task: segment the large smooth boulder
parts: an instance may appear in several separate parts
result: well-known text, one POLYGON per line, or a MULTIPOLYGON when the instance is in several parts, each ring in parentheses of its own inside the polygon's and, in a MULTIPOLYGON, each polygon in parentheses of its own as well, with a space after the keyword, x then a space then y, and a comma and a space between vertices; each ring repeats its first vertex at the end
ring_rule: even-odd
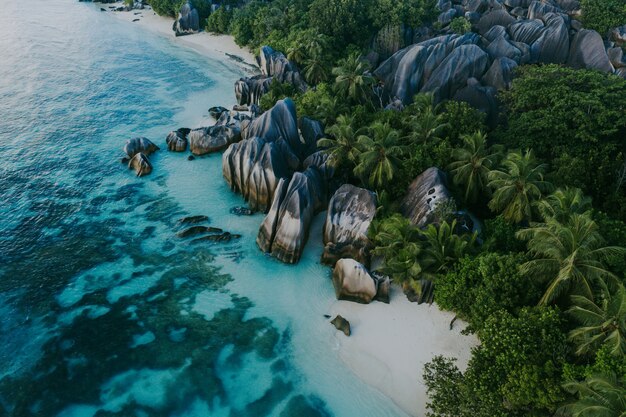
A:
POLYGON ((531 58, 533 62, 562 64, 566 62, 569 54, 569 30, 564 18, 561 14, 549 13, 543 17, 545 28, 541 35, 531 46, 531 58))
POLYGON ((511 24, 515 22, 515 18, 510 15, 506 10, 502 9, 493 10, 482 15, 482 16, 476 26, 480 34, 483 35, 487 33, 492 27, 497 26, 502 26, 506 28, 511 24))
POLYGON ((512 41, 521 42, 529 45, 535 42, 543 34, 545 27, 543 21, 537 19, 533 20, 524 20, 510 25, 507 29, 512 41))
POLYGON ((242 137, 245 139, 257 136, 262 138, 269 142, 283 138, 288 144, 293 152, 302 160, 308 156, 308 146, 301 140, 298 128, 298 121, 294 102, 290 98, 286 98, 277 102, 273 107, 254 120, 245 127, 242 132, 242 137))
POLYGON ((241 78, 235 82, 235 96, 238 104, 247 106, 259 103, 262 96, 269 91, 272 82, 272 78, 261 75, 258 75, 253 77, 245 77, 241 78))
POLYGON ((438 67, 422 88, 421 92, 432 92, 437 102, 453 97, 457 90, 464 87, 470 78, 481 78, 486 70, 489 63, 489 58, 488 54, 476 45, 462 45, 451 52, 438 67))
POLYGON ((483 84, 491 86, 499 90, 508 90, 511 86, 513 75, 513 70, 517 67, 517 63, 511 59, 507 58, 497 58, 492 64, 481 80, 483 84))
POLYGON ((126 143, 123 150, 128 157, 132 159, 136 154, 141 153, 145 154, 147 156, 155 152, 160 149, 159 147, 145 137, 137 137, 129 140, 126 143))
POLYGON ((181 128, 177 130, 170 132, 166 138, 166 143, 170 151, 178 152, 182 152, 186 151, 188 144, 187 136, 191 129, 181 128))
POLYGON ((198 12, 191 4, 189 0, 187 0, 181 7, 178 19, 174 22, 173 29, 176 35, 176 36, 180 36, 189 34, 197 32, 200 30, 200 21, 198 12))
POLYGON ((134 169, 138 177, 150 174, 153 169, 151 164, 148 158, 145 154, 141 153, 136 153, 130 160, 128 164, 129 169, 134 169))
POLYGON ((322 257, 322 262, 333 265, 341 258, 351 258, 365 265, 369 265, 369 254, 372 244, 367 235, 369 227, 376 214, 377 202, 375 194, 365 189, 348 184, 343 184, 335 193, 329 203, 323 233, 324 251, 322 257))
POLYGON ((366 304, 370 303, 376 295, 377 291, 376 282, 365 267, 365 266, 352 259, 341 259, 337 261, 333 270, 332 279, 336 296, 338 300, 346 300, 366 304))
POLYGON ((189 134, 190 150, 195 155, 203 155, 224 150, 233 143, 238 142, 241 138, 241 133, 239 129, 235 127, 231 127, 220 125, 215 125, 217 126, 206 127, 191 130, 189 134))
POLYGON ((529 5, 528 16, 529 19, 543 19, 547 14, 552 13, 560 13, 564 11, 556 6, 549 4, 545 2, 535 0, 529 5))
MULTIPOLYGON (((438 87, 450 78, 453 64, 465 65, 458 60, 463 58, 457 53, 452 61, 444 65, 444 61, 457 49, 467 45, 475 45, 479 43, 481 38, 477 34, 469 33, 462 35, 447 35, 434 38, 412 45, 397 52, 385 61, 374 71, 374 75, 384 83, 384 94, 386 102, 398 99, 407 104, 411 103, 415 94, 424 91, 424 87, 432 78, 437 80, 431 83, 432 88, 438 87)), ((465 85, 466 79, 461 84, 465 85)), ((487 59, 487 53, 483 54, 487 59)))
POLYGON ((597 31, 583 29, 572 36, 567 65, 575 69, 596 69, 605 72, 612 72, 614 71, 605 48, 603 39, 597 31))
POLYGON ((316 167, 321 173, 323 178, 328 181, 332 179, 334 175, 335 169, 333 165, 329 163, 329 157, 327 153, 323 151, 317 151, 305 159, 302 164, 302 169, 305 170, 312 166, 316 167))
POLYGON ((467 80, 467 84, 464 88, 457 90, 453 97, 453 100, 458 101, 466 102, 472 107, 486 114, 488 123, 491 126, 495 126, 497 121, 498 107, 496 96, 497 90, 490 86, 483 86, 476 78, 471 78, 467 80))
POLYGON ((412 224, 422 227, 440 221, 436 217, 436 206, 451 199, 451 195, 447 188, 447 178, 445 173, 436 167, 431 167, 418 176, 408 187, 407 193, 401 202, 400 210, 403 215, 410 220, 412 224))
POLYGON ((290 178, 293 172, 298 168, 299 162, 297 156, 293 154, 290 147, 282 138, 269 143, 265 138, 255 137, 231 145, 224 153, 222 159, 222 165, 223 175, 232 190, 242 194, 252 210, 268 211, 274 199, 274 194, 281 178, 290 178))
POLYGON ((275 50, 268 46, 263 46, 260 48, 258 61, 261 70, 261 74, 253 77, 246 77, 242 78, 235 83, 235 94, 239 105, 246 105, 259 104, 260 99, 269 89, 273 80, 283 83, 289 83, 296 87, 299 91, 304 92, 307 86, 296 65, 287 59, 283 53, 275 50))
POLYGON ((283 178, 279 181, 271 207, 260 228, 257 238, 257 244, 263 252, 268 253, 285 263, 297 263, 301 256, 308 237, 310 225, 315 214, 324 208, 326 204, 326 184, 318 170, 314 167, 310 167, 304 172, 296 172, 289 181, 283 178))
POLYGON ((299 121, 299 126, 302 139, 306 153, 311 154, 317 150, 317 142, 324 137, 324 129, 323 124, 319 121, 306 117, 301 117, 299 121))
POLYGON ((509 42, 503 35, 493 40, 488 46, 486 50, 492 60, 500 58, 508 58, 513 60, 518 63, 522 62, 521 61, 522 55, 522 51, 514 45, 509 42))

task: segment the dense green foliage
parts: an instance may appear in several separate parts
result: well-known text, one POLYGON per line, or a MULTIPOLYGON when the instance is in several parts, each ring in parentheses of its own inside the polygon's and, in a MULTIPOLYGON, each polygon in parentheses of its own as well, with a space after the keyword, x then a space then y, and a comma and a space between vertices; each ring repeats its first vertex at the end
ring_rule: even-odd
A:
MULTIPOLYGON (((173 17, 177 17, 181 7, 187 0, 149 0, 150 4, 156 13, 160 15, 173 17)), ((192 6, 198 10, 200 21, 202 21, 208 17, 210 13, 210 9, 211 5, 209 0, 190 0, 192 6)))
POLYGON ((626 23, 626 2, 623 0, 580 0, 581 5, 583 22, 587 28, 593 29, 604 35, 610 30, 626 23))
POLYGON ((501 95, 506 107, 507 124, 499 130, 498 138, 509 148, 533 149, 537 157, 550 164, 551 172, 546 178, 558 186, 573 186, 581 188, 585 194, 590 195, 597 207, 617 215, 623 220, 626 216, 626 152, 624 138, 626 134, 626 81, 619 77, 586 70, 575 70, 553 65, 543 66, 526 66, 519 69, 511 90, 501 95))
POLYGON ((222 34, 228 33, 230 25, 232 18, 232 11, 224 7, 219 7, 215 12, 211 13, 207 19, 206 28, 207 31, 222 34))

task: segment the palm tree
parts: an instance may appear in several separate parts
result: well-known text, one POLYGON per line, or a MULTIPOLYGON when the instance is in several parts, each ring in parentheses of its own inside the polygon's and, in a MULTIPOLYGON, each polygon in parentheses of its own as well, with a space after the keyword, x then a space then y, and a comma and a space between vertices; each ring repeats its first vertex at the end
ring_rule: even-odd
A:
POLYGON ((306 47, 303 43, 297 42, 293 42, 287 50, 287 58, 291 61, 295 62, 299 65, 307 60, 307 52, 306 47))
POLYGON ((576 321, 582 325, 569 333, 569 339, 577 345, 576 355, 583 355, 596 352, 603 344, 609 346, 611 354, 617 357, 624 357, 626 353, 626 289, 620 284, 615 292, 604 290, 600 299, 597 304, 583 296, 572 296, 573 307, 568 310, 568 314, 576 321))
POLYGON ((559 415, 575 417, 624 417, 626 414, 626 388, 624 385, 624 377, 617 378, 615 375, 603 375, 599 374, 588 378, 583 382, 579 382, 575 381, 564 384, 564 388, 571 393, 578 396, 577 400, 559 409, 559 415))
POLYGON ((368 93, 371 92, 371 87, 374 83, 374 79, 369 72, 370 67, 368 62, 362 59, 361 55, 353 54, 348 57, 340 61, 339 66, 332 69, 332 74, 336 76, 335 83, 338 92, 356 102, 362 102, 368 97, 368 93))
POLYGON ((580 189, 572 187, 567 187, 564 189, 558 189, 544 199, 539 201, 537 207, 543 219, 554 218, 561 223, 566 223, 569 219, 572 213, 582 214, 588 212, 592 209, 591 202, 591 198, 584 195, 580 189))
POLYGON ((348 167, 351 171, 356 164, 359 152, 357 146, 359 131, 355 131, 353 127, 353 119, 345 115, 341 115, 337 118, 337 122, 327 130, 329 137, 322 138, 317 142, 317 146, 324 149, 324 151, 329 157, 329 162, 333 167, 338 168, 348 167))
POLYGON ((588 214, 572 214, 570 220, 565 224, 559 223, 556 219, 550 218, 544 223, 516 232, 517 237, 528 241, 528 250, 535 258, 519 266, 522 273, 533 278, 548 282, 546 290, 539 303, 545 305, 555 300, 562 295, 571 294, 582 295, 592 300, 594 284, 601 286, 605 285, 604 280, 619 280, 616 276, 606 268, 605 261, 614 256, 626 256, 626 248, 608 246, 604 246, 604 241, 598 231, 598 227, 588 214))
POLYGON ((328 75, 326 62, 323 59, 320 54, 313 54, 308 57, 304 62, 304 76, 307 82, 313 84, 318 84, 328 79, 328 75))
POLYGON ((548 165, 538 163, 530 150, 523 153, 519 151, 514 151, 509 153, 503 162, 500 170, 491 171, 488 175, 489 182, 488 186, 494 190, 493 197, 489 204, 489 208, 496 213, 501 213, 508 222, 517 223, 530 220, 532 215, 532 207, 535 201, 539 200, 543 194, 552 190, 553 186, 544 180, 544 174, 548 165))
POLYGON ((419 228, 411 224, 410 221, 399 214, 395 214, 381 221, 376 221, 371 225, 369 234, 375 244, 375 248, 371 253, 384 257, 384 262, 376 270, 389 276, 396 282, 402 285, 418 278, 422 271, 421 267, 417 260, 418 256, 422 250, 422 246, 420 238, 421 234, 419 228))
POLYGON ((359 136, 358 141, 358 147, 360 151, 357 165, 354 169, 354 175, 360 177, 370 187, 381 190, 392 180, 400 164, 399 158, 403 153, 403 148, 399 145, 400 141, 400 136, 398 131, 394 129, 387 123, 375 122, 369 129, 370 137, 366 135, 359 136))
POLYGON ((461 258, 473 250, 477 235, 476 233, 470 235, 466 234, 460 235, 455 233, 456 225, 456 219, 450 223, 443 221, 438 227, 432 224, 428 225, 426 229, 421 232, 425 242, 424 249, 418 256, 418 260, 422 268, 422 276, 432 280, 438 275, 446 272, 461 258))
POLYGON ((438 113, 439 106, 434 103, 434 95, 430 93, 419 94, 414 97, 414 101, 411 107, 415 110, 415 114, 409 116, 409 124, 408 128, 412 131, 412 138, 422 143, 435 142, 440 140, 444 130, 448 127, 448 123, 444 123, 444 116, 438 113))
POLYGON ((501 156, 501 147, 497 146, 490 148, 487 147, 487 136, 483 133, 479 131, 469 135, 463 135, 462 138, 465 144, 463 148, 458 148, 453 151, 453 157, 456 161, 449 165, 453 178, 453 182, 464 190, 464 197, 467 202, 475 203, 484 190, 489 190, 487 186, 488 180, 488 175, 493 166, 498 162, 501 156))

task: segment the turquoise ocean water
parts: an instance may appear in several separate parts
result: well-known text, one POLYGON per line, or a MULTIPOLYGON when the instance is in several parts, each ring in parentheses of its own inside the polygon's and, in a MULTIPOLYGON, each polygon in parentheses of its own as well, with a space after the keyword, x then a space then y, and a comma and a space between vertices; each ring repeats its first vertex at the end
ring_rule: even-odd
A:
POLYGON ((125 139, 144 135, 166 150, 164 138, 171 129, 202 126, 211 105, 234 105, 233 82, 244 73, 230 61, 211 61, 164 38, 99 11, 99 6, 68 0, 0 1, 0 416, 404 416, 388 398, 359 380, 337 357, 338 334, 323 316, 335 300, 328 269, 320 265, 322 217, 316 220, 302 261, 296 266, 286 266, 260 253, 254 241, 262 216, 236 217, 228 212, 231 207, 244 204, 240 197, 231 193, 222 178, 220 154, 187 162, 186 155, 160 151, 152 158, 154 173, 138 179, 119 162, 125 139), (181 216, 208 215, 212 226, 243 235, 240 240, 222 244, 194 244, 177 236, 181 216))

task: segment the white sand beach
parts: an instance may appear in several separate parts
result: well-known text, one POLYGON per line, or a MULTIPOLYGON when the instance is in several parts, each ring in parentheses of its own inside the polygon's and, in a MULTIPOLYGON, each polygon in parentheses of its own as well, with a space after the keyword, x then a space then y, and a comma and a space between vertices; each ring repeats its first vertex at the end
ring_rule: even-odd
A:
POLYGON ((346 301, 337 301, 332 307, 332 316, 340 314, 350 322, 352 333, 350 337, 346 337, 338 331, 336 335, 340 358, 365 382, 375 387, 393 400, 396 404, 410 415, 424 417, 426 413, 427 394, 422 376, 424 364, 437 355, 457 358, 457 366, 464 371, 471 356, 471 348, 478 345, 477 337, 460 334, 467 324, 457 319, 450 331, 450 323, 454 317, 453 313, 441 311, 436 305, 419 304, 410 302, 398 287, 392 286, 390 305, 375 301, 368 305, 364 305, 346 301))
MULTIPOLYGON (((243 64, 249 69, 257 66, 254 54, 247 49, 241 47, 236 44, 233 37, 228 35, 220 35, 203 32, 186 36, 176 37, 172 31, 173 19, 168 17, 163 17, 158 15, 148 6, 142 10, 134 10, 127 12, 108 12, 116 17, 140 26, 144 27, 148 30, 170 37, 177 43, 183 46, 194 49, 199 53, 214 59, 232 59, 233 63, 238 61, 232 57, 237 57, 241 59, 243 64)), ((124 4, 118 1, 118 3, 102 6, 114 6, 118 7, 124 4)))

